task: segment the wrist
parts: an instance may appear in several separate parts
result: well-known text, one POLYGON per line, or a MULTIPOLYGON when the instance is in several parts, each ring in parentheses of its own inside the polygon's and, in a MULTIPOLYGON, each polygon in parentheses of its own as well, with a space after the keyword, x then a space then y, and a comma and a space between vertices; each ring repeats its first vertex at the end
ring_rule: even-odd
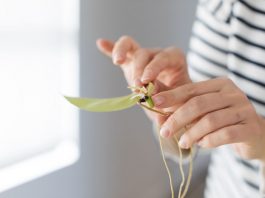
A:
POLYGON ((263 141, 262 140, 263 144, 261 145, 263 145, 262 150, 262 156, 260 160, 263 166, 265 166, 265 119, 263 117, 259 116, 261 125, 262 137, 261 137, 263 141))

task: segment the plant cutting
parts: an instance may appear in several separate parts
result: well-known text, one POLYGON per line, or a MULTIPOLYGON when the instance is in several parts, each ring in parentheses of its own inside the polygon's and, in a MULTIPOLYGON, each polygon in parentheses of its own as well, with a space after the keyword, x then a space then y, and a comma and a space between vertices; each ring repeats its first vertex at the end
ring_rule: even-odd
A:
MULTIPOLYGON (((154 104, 152 99, 152 95, 154 90, 154 86, 152 82, 147 85, 142 87, 135 87, 129 86, 131 87, 127 87, 132 90, 131 94, 125 96, 112 98, 87 98, 71 97, 65 96, 66 99, 71 103, 81 109, 92 112, 110 112, 123 110, 132 107, 137 104, 150 111, 160 114, 164 116, 168 116, 172 113, 168 112, 164 112, 154 108, 154 104)), ((181 182, 178 194, 178 198, 184 198, 188 190, 191 178, 192 172, 192 151, 190 148, 189 153, 190 161, 189 172, 186 183, 185 180, 185 175, 184 175, 182 159, 183 158, 182 151, 179 146, 178 146, 179 154, 179 165, 180 171, 182 178, 182 182, 181 182), (185 184, 185 187, 183 191, 182 190, 185 184)), ((159 134, 159 126, 158 128, 158 134, 161 152, 164 163, 169 177, 170 182, 170 186, 172 198, 175 198, 174 191, 172 177, 164 155, 163 147, 161 137, 159 134)), ((178 140, 177 136, 173 136, 173 138, 177 144, 178 144, 178 140)))

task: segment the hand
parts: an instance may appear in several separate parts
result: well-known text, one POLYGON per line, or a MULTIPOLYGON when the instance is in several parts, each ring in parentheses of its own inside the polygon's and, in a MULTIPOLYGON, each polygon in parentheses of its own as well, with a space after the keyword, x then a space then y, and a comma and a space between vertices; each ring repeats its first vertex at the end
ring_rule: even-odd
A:
POLYGON ((178 131, 186 126, 190 126, 182 136, 179 142, 182 148, 190 148, 194 143, 198 143, 201 147, 210 148, 216 147, 227 144, 232 144, 232 145, 241 157, 248 159, 260 159, 265 161, 265 122, 256 112, 251 103, 243 92, 228 78, 218 78, 216 79, 196 83, 192 83, 181 86, 172 90, 159 93, 153 96, 154 103, 158 108, 163 108, 178 104, 180 106, 164 123, 160 132, 162 136, 169 137, 173 135, 178 131))
MULTIPOLYGON (((112 58, 114 64, 120 65, 124 73, 126 79, 129 85, 142 86, 152 81, 155 86, 155 92, 165 91, 176 87, 183 84, 191 82, 187 70, 185 55, 178 49, 171 47, 164 49, 153 48, 151 49, 145 48, 141 48, 139 44, 135 40, 127 36, 123 36, 114 43, 111 41, 104 39, 100 39, 97 41, 97 45, 100 51, 111 58, 112 58)), ((164 118, 154 113, 148 112, 152 119, 162 123, 164 118)))

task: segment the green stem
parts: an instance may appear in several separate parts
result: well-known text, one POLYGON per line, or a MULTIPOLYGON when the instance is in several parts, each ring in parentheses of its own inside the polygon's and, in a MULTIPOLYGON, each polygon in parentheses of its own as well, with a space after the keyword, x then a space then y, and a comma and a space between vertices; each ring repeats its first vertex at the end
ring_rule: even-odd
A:
POLYGON ((148 106, 141 103, 137 103, 144 108, 157 113, 164 116, 168 116, 172 113, 168 112, 164 112, 148 107, 148 106))

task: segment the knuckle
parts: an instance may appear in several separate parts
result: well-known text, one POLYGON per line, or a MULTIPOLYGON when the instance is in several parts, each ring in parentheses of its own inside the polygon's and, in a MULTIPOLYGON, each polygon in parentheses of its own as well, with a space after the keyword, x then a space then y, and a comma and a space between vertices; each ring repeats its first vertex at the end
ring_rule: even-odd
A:
POLYGON ((227 84, 231 84, 234 85, 234 83, 230 78, 226 77, 225 80, 225 81, 227 84))
POLYGON ((181 49, 174 46, 170 46, 166 48, 165 51, 165 52, 169 52, 171 55, 173 52, 174 55, 178 54, 179 55, 184 55, 184 53, 181 49))
POLYGON ((145 67, 145 71, 143 72, 148 73, 149 73, 153 75, 158 75, 162 69, 164 65, 164 63, 160 60, 162 59, 156 59, 158 58, 154 59, 145 67))
POLYGON ((186 65, 186 56, 184 52, 180 49, 175 47, 176 46, 171 46, 167 48, 166 47, 165 51, 167 54, 168 60, 168 64, 173 65, 178 65, 180 67, 185 67, 186 65))
POLYGON ((245 93, 241 90, 239 89, 238 88, 236 93, 238 94, 238 97, 242 98, 244 102, 249 102, 249 100, 245 93))
POLYGON ((234 131, 230 129, 225 129, 222 134, 224 142, 231 142, 235 141, 237 137, 237 133, 234 131))
POLYGON ((177 53, 181 51, 181 50, 177 48, 174 46, 170 46, 166 48, 165 51, 168 52, 172 52, 177 53))
POLYGON ((149 50, 145 49, 146 48, 142 48, 138 49, 135 53, 135 55, 136 57, 142 55, 149 55, 150 54, 149 50))
POLYGON ((224 101, 227 97, 227 93, 225 93, 221 91, 222 92, 218 92, 217 94, 218 98, 220 101, 224 101))
MULTIPOLYGON (((186 106, 184 106, 180 107, 177 111, 179 113, 174 117, 177 117, 174 119, 178 120, 177 115, 179 115, 178 116, 180 119, 184 117, 184 116, 187 112, 186 108, 184 107, 186 106)), ((167 97, 168 101, 173 101, 174 97, 174 95, 168 95, 167 97)))
POLYGON ((229 78, 225 76, 220 77, 218 78, 222 83, 227 84, 233 83, 233 81, 229 78))
POLYGON ((195 113, 199 113, 203 110, 205 106, 204 104, 205 102, 201 96, 197 96, 193 98, 191 98, 189 104, 190 102, 190 110, 194 111, 195 113))
POLYGON ((185 90, 188 98, 190 98, 196 95, 197 91, 197 89, 191 84, 189 84, 185 86, 185 90))
POLYGON ((246 117, 249 112, 248 113, 247 109, 240 109, 235 112, 234 113, 234 118, 236 123, 240 122, 244 120, 245 120, 246 117))
POLYGON ((171 126, 175 125, 178 121, 177 116, 176 114, 173 114, 172 118, 170 120, 171 126))
POLYGON ((185 136, 185 138, 186 142, 190 145, 193 145, 196 141, 197 137, 195 133, 194 134, 192 130, 186 130, 185 128, 184 134, 181 136, 185 136))
POLYGON ((248 114, 252 117, 255 115, 257 115, 256 111, 254 107, 250 102, 248 105, 247 104, 244 112, 245 115, 248 114))
POLYGON ((215 146, 213 138, 212 139, 211 135, 208 135, 203 138, 204 146, 204 147, 209 148, 211 148, 215 146))
POLYGON ((176 132, 176 130, 177 126, 176 128, 177 120, 178 120, 175 115, 174 115, 170 117, 166 123, 166 124, 168 127, 170 131, 171 134, 172 132, 172 134, 176 132))
POLYGON ((240 97, 243 95, 245 95, 243 91, 237 88, 238 89, 233 89, 231 92, 235 94, 235 96, 240 97))
POLYGON ((133 60, 136 64, 137 61, 138 64, 135 65, 135 67, 140 67, 143 65, 139 64, 139 60, 140 61, 144 62, 143 61, 143 57, 144 59, 146 58, 150 58, 150 52, 146 49, 140 48, 142 49, 138 49, 133 55, 133 60))
POLYGON ((163 51, 162 51, 156 55, 155 58, 158 62, 159 60, 159 64, 166 65, 168 64, 169 60, 169 56, 167 52, 163 51))
POLYGON ((222 85, 223 85, 222 90, 228 90, 233 91, 233 92, 237 90, 237 87, 231 79, 225 76, 223 77, 224 76, 218 78, 218 79, 222 85))
POLYGON ((124 36, 121 36, 120 40, 123 41, 132 41, 132 38, 131 37, 127 35, 122 35, 124 36))
POLYGON ((151 68, 153 67, 149 65, 150 66, 147 66, 144 70, 144 74, 153 75, 155 70, 156 69, 151 68))
POLYGON ((164 50, 162 51, 155 56, 159 58, 164 58, 168 56, 168 53, 164 50))
POLYGON ((217 120, 215 116, 212 114, 208 115, 206 115, 204 119, 204 128, 208 130, 208 131, 212 131, 215 127, 215 124, 217 120))
POLYGON ((240 112, 236 112, 235 114, 235 118, 236 122, 238 122, 242 120, 242 114, 240 112))
POLYGON ((254 106, 251 105, 253 104, 249 104, 244 107, 242 109, 240 113, 242 118, 242 120, 252 119, 256 119, 258 115, 254 107, 254 106))

